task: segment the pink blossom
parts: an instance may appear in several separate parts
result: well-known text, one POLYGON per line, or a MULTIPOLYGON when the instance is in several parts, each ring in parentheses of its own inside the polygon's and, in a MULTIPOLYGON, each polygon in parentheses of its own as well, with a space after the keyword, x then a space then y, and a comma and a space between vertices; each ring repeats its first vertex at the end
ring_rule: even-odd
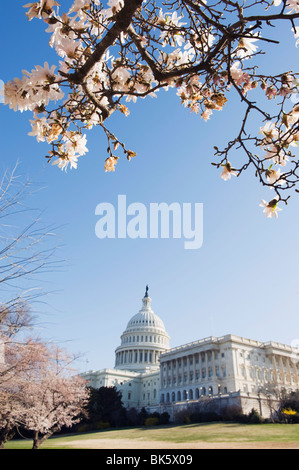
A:
POLYGON ((237 176, 237 172, 236 171, 232 169, 230 162, 227 162, 224 166, 222 173, 220 175, 221 178, 226 181, 227 180, 231 179, 231 177, 232 175, 237 176))

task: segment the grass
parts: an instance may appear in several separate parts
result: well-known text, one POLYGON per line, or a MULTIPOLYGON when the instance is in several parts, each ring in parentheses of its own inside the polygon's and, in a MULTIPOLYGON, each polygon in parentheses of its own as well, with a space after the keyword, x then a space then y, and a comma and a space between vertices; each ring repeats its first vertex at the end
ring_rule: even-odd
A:
MULTIPOLYGON (((136 448, 141 448, 143 442, 150 441, 153 443, 157 442, 165 444, 165 450, 168 444, 185 444, 189 443, 200 444, 227 443, 228 445, 234 443, 243 444, 266 443, 271 444, 274 449, 276 444, 281 447, 285 444, 287 448, 292 444, 299 449, 299 424, 255 424, 221 423, 202 423, 200 424, 157 426, 149 428, 144 427, 117 429, 88 433, 76 434, 54 437, 47 440, 41 447, 41 449, 53 449, 94 448, 99 447, 100 441, 112 440, 115 444, 118 442, 121 449, 122 440, 128 440, 132 443, 136 443, 136 448)), ((16 440, 6 443, 5 449, 31 449, 32 445, 32 441, 28 440, 16 440)))

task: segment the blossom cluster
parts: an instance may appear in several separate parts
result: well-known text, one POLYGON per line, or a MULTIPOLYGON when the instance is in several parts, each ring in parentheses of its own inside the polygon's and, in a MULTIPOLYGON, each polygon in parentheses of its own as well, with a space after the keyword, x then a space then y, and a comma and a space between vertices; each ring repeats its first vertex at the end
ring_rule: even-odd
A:
MULTIPOLYGON (((258 76, 256 66, 249 67, 255 56, 261 53, 260 46, 262 40, 261 21, 266 22, 265 10, 280 8, 281 0, 274 0, 271 6, 267 0, 256 2, 263 10, 262 16, 250 17, 247 23, 243 10, 230 6, 221 0, 210 7, 208 1, 187 0, 183 3, 134 0, 109 0, 105 6, 98 0, 74 0, 68 11, 61 13, 59 3, 54 0, 40 0, 25 5, 27 20, 40 19, 47 24, 46 30, 50 35, 49 45, 57 52, 59 65, 50 67, 46 61, 43 66, 36 66, 31 72, 23 71, 23 76, 6 83, 4 88, 5 102, 14 110, 33 112, 31 135, 39 142, 47 142, 52 148, 48 155, 48 160, 61 169, 77 168, 78 158, 88 153, 86 131, 100 125, 104 130, 108 139, 108 157, 105 162, 105 172, 113 172, 119 157, 114 154, 119 145, 129 160, 136 153, 130 152, 103 124, 116 110, 126 116, 130 114, 129 103, 145 97, 157 97, 157 92, 161 89, 175 88, 183 106, 208 121, 214 112, 222 110, 228 101, 230 91, 235 90, 249 111, 255 107, 249 97, 253 90, 262 91, 267 100, 281 99, 283 104, 286 98, 297 92, 294 74, 282 74, 276 77, 258 76), (231 14, 232 20, 229 28, 223 19, 223 9, 231 14), (240 24, 246 25, 240 32, 240 24)), ((297 146, 298 134, 295 130, 295 121, 299 118, 296 105, 290 112, 282 112, 274 119, 267 115, 267 122, 260 130, 262 138, 257 137, 255 143, 266 154, 254 163, 262 181, 273 187, 290 186, 289 175, 272 166, 284 167, 290 159, 289 146, 297 146), (265 162, 271 162, 270 166, 265 167, 265 162)), ((294 24, 299 8, 298 0, 287 0, 280 19, 291 19, 295 40, 299 35, 299 31, 294 24)), ((237 176, 244 170, 233 168, 226 151, 221 163, 222 169, 221 178, 228 180, 233 176, 237 176)), ((246 134, 243 126, 241 134, 246 134)))

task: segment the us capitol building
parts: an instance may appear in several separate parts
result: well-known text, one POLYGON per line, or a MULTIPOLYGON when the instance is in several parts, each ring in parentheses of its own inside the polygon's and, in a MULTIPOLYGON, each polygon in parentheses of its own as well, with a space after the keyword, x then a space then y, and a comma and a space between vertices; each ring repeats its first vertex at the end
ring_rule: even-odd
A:
POLYGON ((140 409, 144 407, 149 411, 168 411, 172 418, 175 410, 185 407, 209 402, 215 409, 237 404, 246 413, 255 407, 264 417, 269 415, 271 407, 277 398, 280 391, 284 389, 288 391, 299 389, 299 349, 271 341, 266 343, 240 337, 230 334, 217 338, 212 336, 173 348, 169 346, 169 338, 162 320, 153 312, 147 286, 140 311, 130 319, 125 330, 121 336, 121 344, 115 349, 115 368, 88 372, 81 374, 93 388, 114 386, 121 391, 124 407, 140 409))

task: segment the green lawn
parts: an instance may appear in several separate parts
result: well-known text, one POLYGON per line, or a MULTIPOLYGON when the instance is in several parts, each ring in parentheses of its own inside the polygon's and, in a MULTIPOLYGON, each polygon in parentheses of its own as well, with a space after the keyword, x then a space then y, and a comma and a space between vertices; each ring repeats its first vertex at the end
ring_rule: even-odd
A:
MULTIPOLYGON (((201 424, 195 424, 175 426, 157 426, 149 428, 144 427, 101 431, 99 432, 75 434, 57 437, 53 437, 45 442, 40 449, 55 449, 62 448, 66 449, 77 448, 105 448, 105 443, 108 442, 123 448, 122 444, 129 441, 132 445, 136 444, 136 448, 142 448, 144 443, 150 441, 153 449, 156 442, 161 446, 161 442, 166 450, 171 443, 172 447, 176 444, 180 445, 191 444, 202 446, 206 444, 214 444, 231 445, 236 442, 239 446, 243 444, 254 446, 254 443, 261 444, 265 443, 273 448, 282 446, 289 447, 291 446, 299 448, 299 424, 259 424, 217 423, 203 423, 201 424)), ((30 449, 32 445, 32 441, 24 440, 9 441, 5 446, 6 449, 30 449)))

